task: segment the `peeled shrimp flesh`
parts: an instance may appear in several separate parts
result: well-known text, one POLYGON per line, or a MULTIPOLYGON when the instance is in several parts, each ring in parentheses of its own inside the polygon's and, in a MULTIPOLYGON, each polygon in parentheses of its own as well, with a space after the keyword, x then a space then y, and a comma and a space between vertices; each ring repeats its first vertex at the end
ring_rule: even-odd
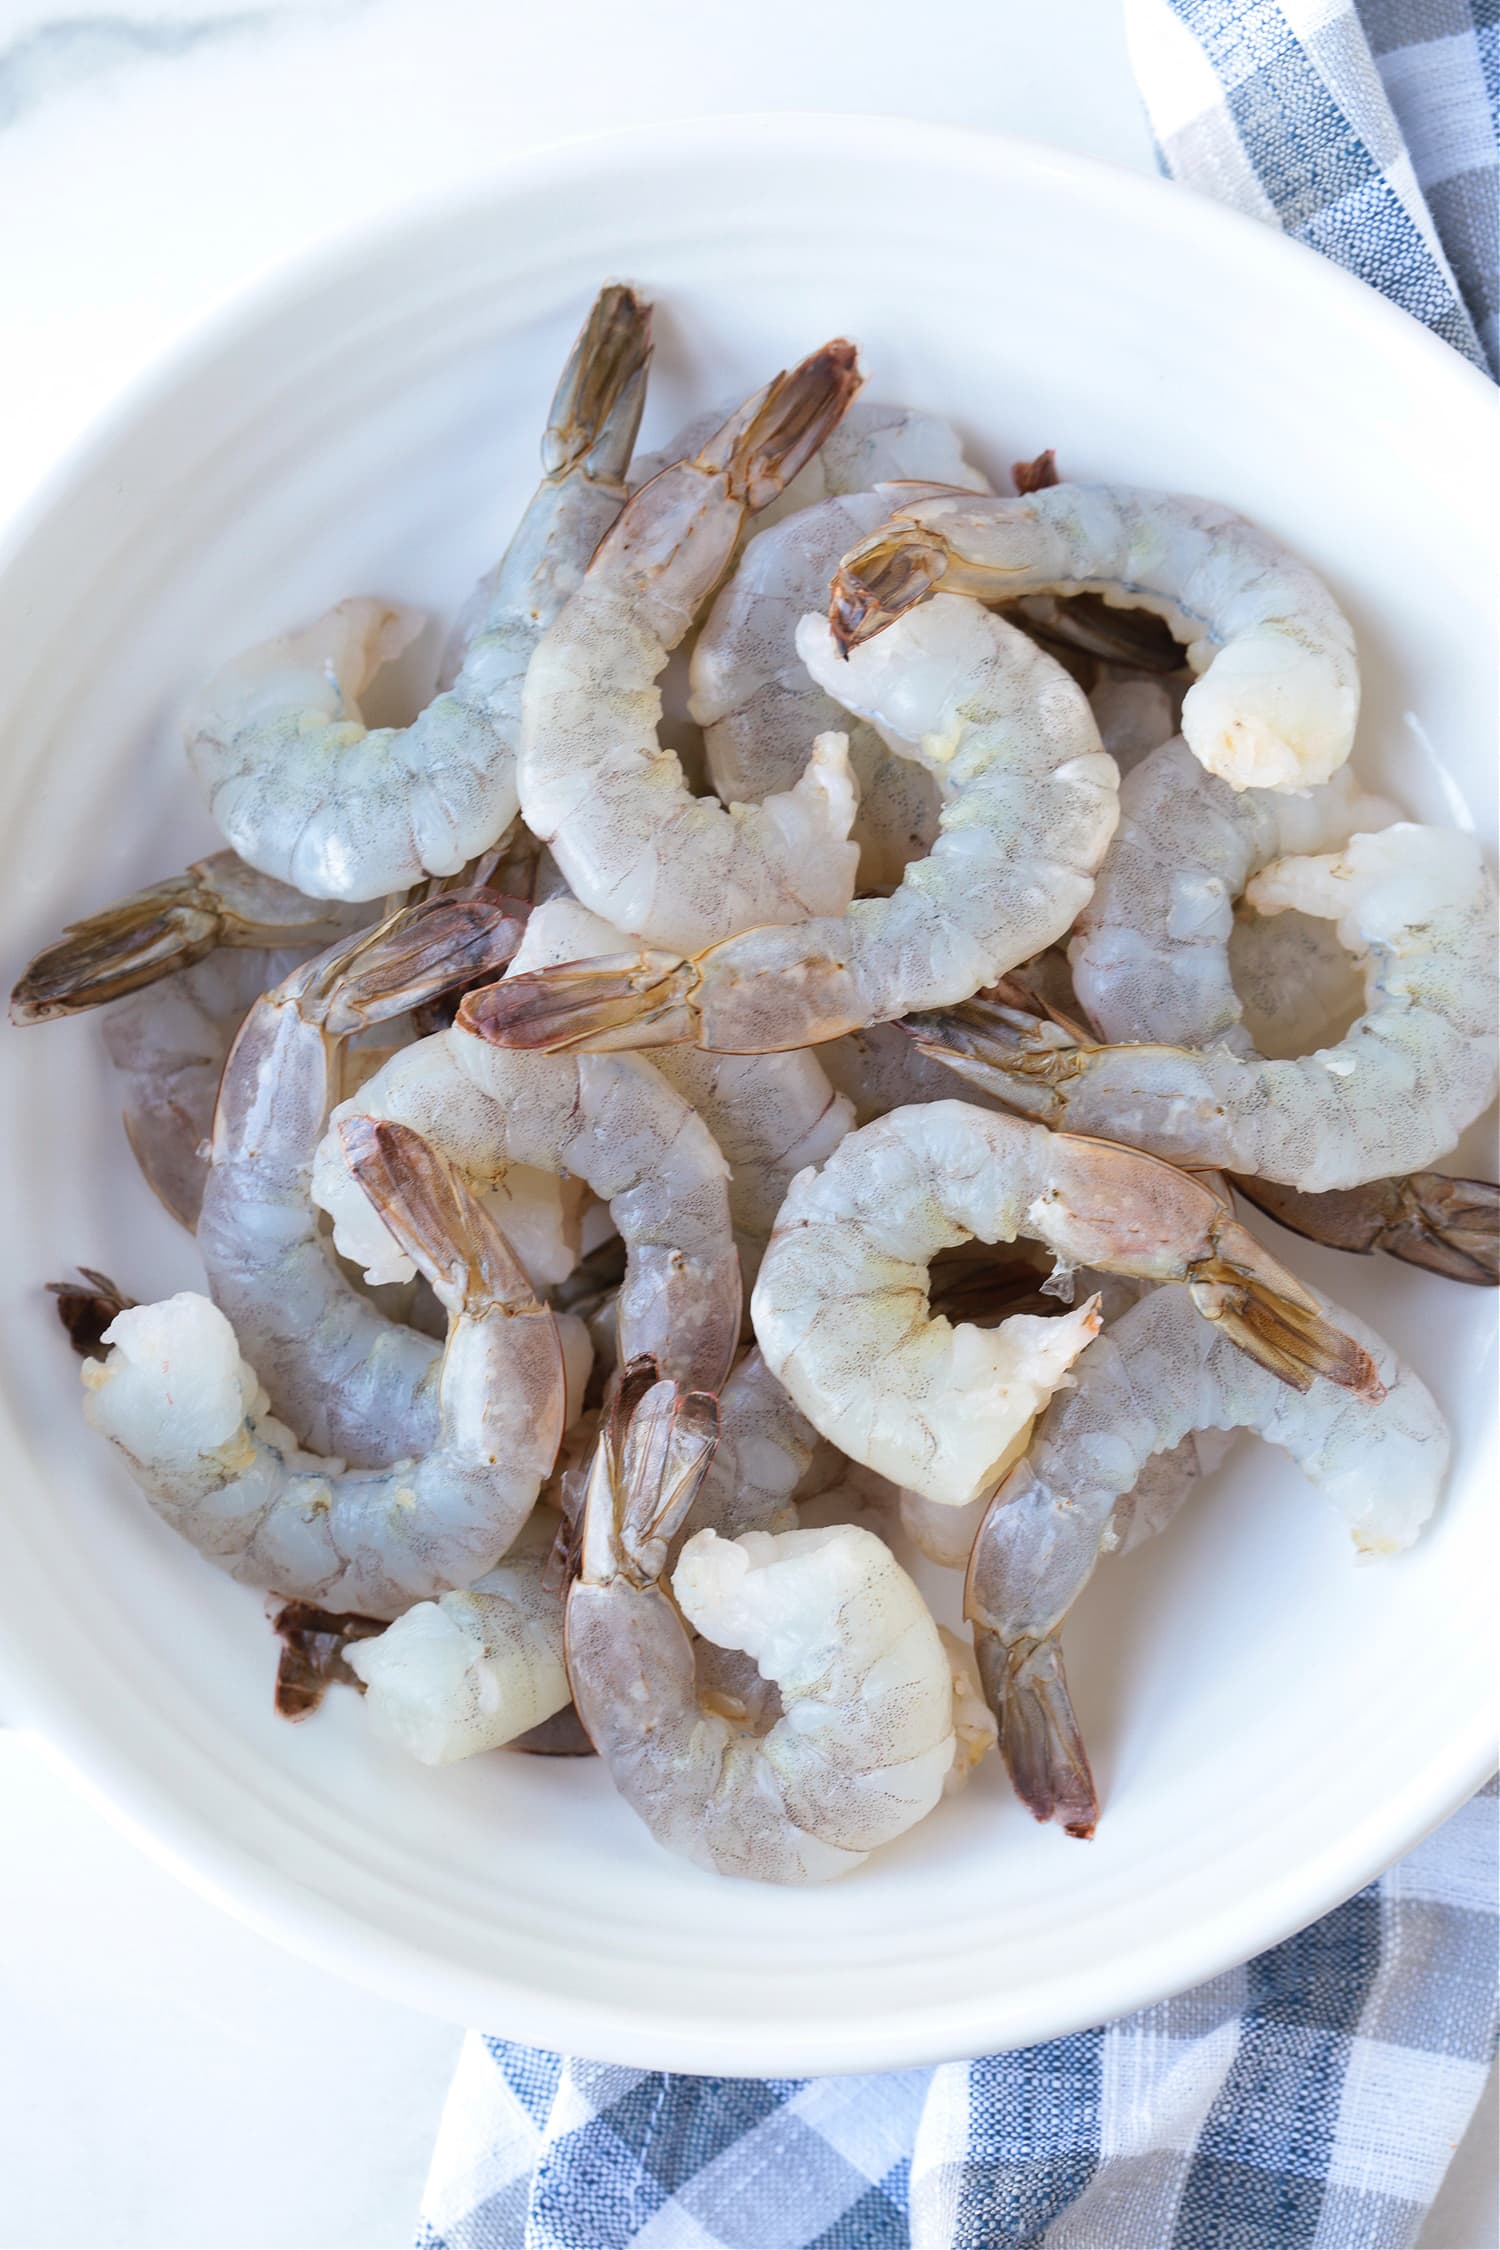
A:
POLYGON ((650 352, 650 309, 627 288, 611 284, 599 297, 564 369, 543 443, 544 476, 498 569, 486 580, 458 675, 407 727, 366 728, 358 703, 370 680, 411 642, 422 622, 411 613, 376 599, 347 600, 306 630, 278 636, 224 666, 196 695, 186 721, 189 757, 218 827, 246 860, 314 897, 368 900, 406 889, 427 874, 451 874, 497 841, 517 812, 515 764, 521 685, 541 633, 562 608, 624 499, 624 476, 641 411, 650 352))
POLYGON ((988 1698, 999 1719, 1001 1746, 1018 1791, 1038 1819, 1058 1818, 1073 1835, 1092 1834, 1098 1803, 1063 1670, 1060 1635, 1066 1615, 1113 1537, 1119 1505, 1147 1463, 1196 1430, 1248 1428, 1287 1451, 1345 1519, 1361 1554, 1382 1555, 1410 1546, 1430 1514, 1444 1479, 1449 1449, 1447 1428, 1427 1389, 1371 1330, 1334 1304, 1324 1313, 1362 1343, 1379 1372, 1380 1384, 1367 1396, 1316 1379, 1304 1393, 1290 1388, 1197 1317, 1180 1291, 1152 1291, 1119 1319, 1079 1363, 1072 1388, 1053 1401, 1028 1451, 997 1493, 974 1545, 965 1600, 988 1698))
POLYGON ((469 997, 461 1020, 485 1037, 544 1048, 697 1045, 715 1052, 766 1053, 821 1042, 940 1001, 917 1001, 916 993, 966 998, 1063 935, 1086 902, 1117 819, 1117 777, 1081 693, 1065 673, 1026 638, 974 604, 945 598, 929 603, 844 662, 822 620, 808 617, 798 631, 798 650, 814 679, 935 774, 943 801, 939 832, 929 856, 910 865, 890 898, 857 899, 845 912, 784 928, 752 928, 687 960, 653 950, 520 978, 469 997))
POLYGON ((843 559, 829 611, 842 646, 855 647, 940 590, 994 601, 1035 593, 1096 593, 1115 606, 1144 608, 1165 619, 1196 677, 1182 705, 1182 732, 1195 758, 1235 788, 1303 789, 1328 780, 1350 755, 1360 688, 1352 629, 1323 582, 1275 540, 1229 509, 1210 501, 1119 487, 1064 483, 1014 499, 942 494, 898 506, 891 521, 843 559))
POLYGON ((880 1539, 853 1526, 726 1539, 709 1529, 689 1538, 673 1573, 670 1598, 661 1581, 669 1543, 689 1510, 714 1440, 714 1402, 651 1381, 650 1368, 627 1380, 592 1476, 584 1512, 580 1574, 568 1593, 566 1654, 578 1712, 623 1796, 663 1847, 714 1872, 788 1884, 835 1878, 911 1827, 936 1805, 954 1757, 952 1674, 938 1631, 917 1590, 880 1539), (703 1638, 748 1654, 779 1691, 782 1713, 764 1734, 747 1731, 700 1696, 685 1619, 703 1638))
POLYGON ((1360 1390, 1376 1381, 1368 1355, 1330 1324, 1315 1300, 1244 1231, 1212 1189, 1135 1151, 1060 1135, 954 1101, 897 1111, 849 1136, 821 1168, 794 1181, 751 1300, 756 1336, 768 1365, 817 1429, 850 1456, 902 1486, 949 1505, 962 1505, 992 1486, 1023 1442, 1028 1425, 1098 1329, 1096 1298, 1058 1320, 1019 1315, 990 1331, 928 1317, 927 1267, 940 1249, 971 1237, 994 1243, 1026 1234, 1044 1242, 1064 1264, 1183 1284, 1198 1313, 1289 1383, 1305 1388, 1318 1374, 1360 1390))
POLYGON ((120 1313, 105 1333, 109 1356, 83 1365, 87 1417, 114 1443, 138 1485, 164 1520, 235 1578, 331 1609, 391 1618, 414 1602, 469 1583, 497 1563, 528 1517, 563 1435, 565 1406, 562 1346, 552 1313, 537 1300, 500 1234, 451 1168, 402 1127, 353 1121, 344 1128, 351 1168, 435 1290, 450 1320, 435 1387, 437 1435, 427 1452, 371 1472, 304 1451, 272 1408, 225 1315, 206 1299, 189 1293, 120 1313))

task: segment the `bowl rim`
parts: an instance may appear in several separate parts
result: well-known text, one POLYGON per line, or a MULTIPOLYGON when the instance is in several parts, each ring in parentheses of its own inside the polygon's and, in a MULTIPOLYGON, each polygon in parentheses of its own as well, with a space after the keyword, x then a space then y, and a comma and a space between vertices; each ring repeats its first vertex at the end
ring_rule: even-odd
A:
MULTIPOLYGON (((905 151, 1046 192, 1049 181, 1111 202, 1189 255, 1198 250, 1286 280, 1302 272, 1379 353, 1402 356, 1469 421, 1484 402, 1494 432, 1495 393, 1484 374, 1362 281, 1263 223, 1167 181, 1016 136, 870 113, 754 111, 631 127, 547 143, 430 196, 340 232, 234 291, 122 387, 0 526, 0 598, 55 510, 178 392, 272 321, 379 257, 544 192, 554 180, 600 187, 642 162, 686 171, 788 147, 826 157, 889 157, 893 134, 905 151)), ((0 1639, 0 1717, 39 1737, 121 1830, 191 1887, 288 1949, 416 2009, 470 2022, 482 1996, 486 2018, 512 2035, 614 2061, 693 2071, 725 2071, 723 2036, 671 2007, 598 2006, 517 1975, 466 1967, 323 1893, 214 1827, 209 1816, 137 1758, 87 1685, 61 1675, 21 1618, 0 1639)), ((1481 1785, 1496 1766, 1494 1718, 1482 1709, 1333 1847, 1287 1871, 1268 1906, 1263 1891, 1196 1920, 1192 1930, 1129 1953, 1107 1977, 1047 1987, 1055 2004, 1033 1999, 995 2028, 1006 1997, 992 1991, 903 2013, 885 2030, 816 2025, 732 2032, 731 2074, 838 2072, 907 2067, 1062 2035, 1154 2003, 1228 1969, 1330 1910, 1415 1846, 1481 1785)))

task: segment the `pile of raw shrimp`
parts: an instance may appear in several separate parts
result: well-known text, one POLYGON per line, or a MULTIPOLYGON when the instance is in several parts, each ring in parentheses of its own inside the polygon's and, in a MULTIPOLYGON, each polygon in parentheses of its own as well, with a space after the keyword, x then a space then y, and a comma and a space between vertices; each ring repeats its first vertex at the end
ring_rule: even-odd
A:
POLYGON ((206 1290, 138 1306, 94 1273, 61 1297, 84 1362, 85 1412, 160 1516, 224 1571, 278 1597, 284 1707, 307 1708, 330 1677, 358 1680, 370 1724, 430 1764, 502 1749, 594 1752, 659 1845, 717 1872, 790 1884, 839 1876, 922 1820, 995 1743, 1025 1805, 1084 1837, 1099 1813, 1060 1638, 1099 1556, 1159 1530, 1240 1430, 1285 1448, 1371 1557, 1412 1543, 1440 1495, 1449 1435, 1425 1385, 1367 1325, 1298 1281, 1236 1215, 1232 1192, 1305 1236, 1494 1284, 1497 1188, 1432 1171, 1495 1093, 1495 888, 1472 835, 1406 820, 1353 773, 1358 672, 1351 628, 1320 579, 1264 532, 1211 500, 1067 481, 1044 454, 996 495, 941 419, 864 399, 855 348, 837 340, 649 459, 632 458, 650 361, 650 307, 617 284, 595 302, 553 398, 538 491, 458 628, 437 694, 406 727, 366 727, 358 699, 418 621, 367 597, 226 663, 190 702, 187 755, 227 849, 68 930, 21 979, 12 1014, 27 1023, 101 1004, 135 1159, 201 1251, 206 1290), (909 1568, 915 1552, 965 1573, 966 1638, 940 1630, 909 1568), (661 675, 687 650, 698 773, 662 739, 661 675))

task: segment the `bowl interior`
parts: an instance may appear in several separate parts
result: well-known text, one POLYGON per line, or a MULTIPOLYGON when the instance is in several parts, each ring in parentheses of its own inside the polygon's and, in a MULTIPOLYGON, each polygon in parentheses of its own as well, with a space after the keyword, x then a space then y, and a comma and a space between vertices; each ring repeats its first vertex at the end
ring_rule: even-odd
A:
MULTIPOLYGON (((1101 1569, 1068 1628, 1069 1666, 1107 1809, 1088 1847, 1031 1824, 992 1762, 963 1797, 844 1883, 794 1895, 713 1880, 660 1854, 594 1764, 498 1756, 432 1775, 374 1742, 347 1694, 297 1730, 271 1716, 272 1643, 258 1597, 228 1583, 160 1527, 80 1419, 77 1374, 39 1290, 83 1259, 143 1297, 198 1283, 197 1259, 134 1174, 96 1022, 3 1036, 7 1503, 0 1525, 0 1633, 7 1645, 4 1717, 45 1730, 159 1848, 265 1928, 408 1999, 509 2033, 656 2066, 784 2072, 903 2064, 1041 2037, 1174 1990, 1275 1939, 1368 1878, 1481 1778, 1487 1742, 1494 1300, 1391 1264, 1315 1251, 1258 1222, 1280 1256, 1373 1322, 1420 1369, 1454 1422, 1455 1464, 1442 1512, 1410 1557, 1356 1568, 1343 1533, 1286 1461, 1248 1440, 1164 1539, 1101 1569)), ((1365 687, 1360 762, 1417 816, 1494 827, 1490 432, 1482 385, 1403 319, 1308 256, 1191 198, 1024 147, 906 128, 798 120, 556 155, 475 203, 371 242, 266 300, 130 408, 79 462, 16 552, 0 593, 13 648, 2 705, 7 976, 64 921, 214 846, 175 735, 182 694, 213 661, 356 590, 401 596, 446 619, 499 549, 537 473, 537 436, 557 367, 598 281, 625 272, 657 295, 660 337, 643 442, 661 443, 691 411, 747 390, 833 332, 859 339, 873 390, 952 415, 991 474, 1052 444, 1066 473, 1211 493, 1259 519, 1326 573, 1359 629, 1365 687), (887 183, 865 224, 843 183, 879 164, 887 183), (1432 475, 1434 428, 1466 473, 1432 475)), ((1461 1153, 1487 1172, 1491 1134, 1478 1128, 1461 1153)))

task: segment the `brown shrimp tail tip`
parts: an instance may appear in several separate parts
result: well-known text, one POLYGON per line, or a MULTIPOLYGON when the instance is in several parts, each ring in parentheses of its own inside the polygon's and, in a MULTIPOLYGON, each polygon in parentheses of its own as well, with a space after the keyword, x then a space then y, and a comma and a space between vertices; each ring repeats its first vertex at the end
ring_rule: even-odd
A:
POLYGON ((1233 1185, 1248 1201, 1294 1233, 1313 1241, 1358 1254, 1382 1252, 1441 1276, 1475 1286, 1500 1286, 1500 1185, 1428 1171, 1374 1181, 1352 1189, 1310 1195, 1284 1185, 1234 1175, 1233 1185))
POLYGON ((217 902, 188 874, 158 883, 92 916, 69 925, 58 940, 35 957, 13 989, 9 1016, 15 1025, 30 1025, 89 1010, 147 986, 205 957, 219 944, 222 918, 217 902))
POLYGON ((1071 1837, 1092 1838, 1099 1815, 1098 1795, 1067 1686, 1060 1643, 1055 1635, 1006 1644, 982 1626, 975 1626, 974 1641, 984 1693, 998 1724, 1000 1750, 1018 1796, 1039 1822, 1057 1820, 1071 1837))
POLYGON ((644 1354, 628 1363, 614 1382, 588 1481, 580 1524, 581 1577, 597 1586, 622 1577, 643 1590, 657 1584, 665 1566, 670 1543, 685 1523, 711 1461, 718 1440, 719 1402, 709 1393, 689 1393, 661 1375, 657 1360, 644 1354))
POLYGON ((615 480, 625 475, 642 413, 651 348, 651 304, 626 284, 611 283, 601 290, 574 345, 554 396, 541 453, 546 474, 559 478, 584 461, 590 474, 615 480))
POLYGON ((1385 1389, 1369 1351, 1329 1321, 1317 1299, 1271 1257, 1235 1221, 1227 1219, 1216 1231, 1216 1253, 1194 1262, 1187 1270, 1188 1290, 1197 1309, 1239 1347, 1280 1380, 1303 1393, 1319 1378, 1365 1398, 1378 1399, 1385 1389))
POLYGON ((607 1052, 693 1042, 697 1023, 689 1000, 699 981, 693 964, 677 955, 648 949, 517 975, 467 994, 458 1012, 458 1026, 496 1046, 553 1052, 577 1050, 607 1052))
POLYGON ((525 903, 482 890, 468 893, 440 892, 398 911, 348 943, 329 950, 317 965, 316 989, 329 995, 328 1021, 331 1031, 347 1033, 432 1000, 443 992, 493 974, 511 958, 523 934, 529 910, 525 903))
POLYGON ((938 589, 948 569, 950 559, 945 543, 918 525, 898 520, 872 534, 843 557, 831 583, 828 617, 834 641, 843 654, 877 636, 908 611, 929 599, 938 589))
POLYGON ((735 441, 727 467, 731 490, 753 511, 767 505, 803 467, 836 427, 863 383, 854 344, 839 337, 772 381, 747 425, 735 441))
POLYGON ((1019 1112, 1047 1123, 1060 1123, 1066 1110, 1066 1086, 1083 1068, 1087 1045, 1075 1032, 995 998, 978 998, 948 1009, 915 1013, 901 1020, 901 1028, 913 1038, 920 1051, 1019 1112))
POLYGON ((468 1304, 498 1304, 509 1314, 533 1314, 551 1321, 551 1312, 537 1300, 525 1271, 488 1211, 480 1204, 455 1166, 407 1126, 355 1113, 339 1124, 339 1138, 350 1170, 393 1238, 437 1289, 468 1304))

